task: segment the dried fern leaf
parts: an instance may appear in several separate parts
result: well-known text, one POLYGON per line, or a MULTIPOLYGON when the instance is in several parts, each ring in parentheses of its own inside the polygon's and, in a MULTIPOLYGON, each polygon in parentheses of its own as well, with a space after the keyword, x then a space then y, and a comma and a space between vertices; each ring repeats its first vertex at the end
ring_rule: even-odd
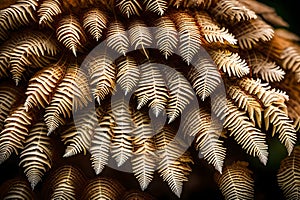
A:
POLYGON ((140 77, 140 70, 134 58, 130 56, 124 56, 126 57, 122 57, 120 61, 117 64, 117 68, 118 70, 116 83, 120 85, 125 94, 126 95, 130 93, 137 87, 140 77))
POLYGON ((300 37, 294 33, 293 33, 286 29, 280 28, 276 29, 275 30, 275 35, 282 38, 286 40, 289 40, 294 42, 298 42, 300 41, 300 37))
POLYGON ((47 190, 51 193, 47 196, 53 199, 65 199, 74 200, 78 199, 79 195, 81 195, 82 185, 84 185, 86 180, 81 171, 80 171, 76 168, 72 166, 66 165, 64 165, 51 174, 50 175, 49 180, 50 178, 49 185, 50 190, 47 190))
POLYGON ((19 106, 14 110, 12 111, 5 121, 5 123, 4 128, 0 134, 0 164, 7 160, 14 151, 17 155, 19 149, 23 149, 24 147, 23 145, 27 136, 28 136, 29 131, 29 127, 31 124, 33 120, 33 113, 31 112, 26 112, 25 108, 23 106, 19 106))
POLYGON ((281 162, 280 167, 278 171, 277 176, 278 185, 283 192, 286 199, 299 199, 300 194, 299 191, 300 186, 299 183, 300 175, 299 171, 300 167, 300 149, 298 145, 297 147, 295 147, 291 155, 287 157, 283 160, 281 162))
POLYGON ((274 34, 274 31, 272 27, 262 20, 260 19, 255 19, 249 21, 235 24, 232 28, 232 31, 238 40, 238 45, 243 49, 252 49, 257 43, 261 41, 265 42, 269 41, 273 38, 274 34))
POLYGON ((280 82, 284 77, 285 73, 281 68, 280 66, 276 65, 276 63, 274 62, 270 62, 268 59, 268 57, 266 57, 262 54, 258 52, 252 52, 250 53, 249 53, 246 59, 246 63, 247 62, 249 67, 251 67, 254 74, 255 74, 262 78, 261 79, 266 81, 269 82, 280 82))
POLYGON ((216 1, 213 0, 184 0, 182 4, 183 7, 186 8, 191 8, 196 7, 198 8, 209 9, 211 5, 216 1))
POLYGON ((1 44, 0 53, 0 77, 1 79, 9 76, 9 71, 8 73, 10 66, 10 53, 14 48, 16 41, 14 40, 8 40, 7 42, 2 45, 1 44))
POLYGON ((155 115, 156 116, 158 116, 165 108, 167 104, 168 94, 166 86, 165 81, 160 70, 157 65, 158 64, 148 62, 140 66, 141 72, 141 78, 140 76, 139 86, 135 92, 136 97, 137 96, 138 100, 138 104, 137 109, 141 108, 149 102, 149 106, 155 115))
POLYGON ((245 162, 237 161, 239 162, 234 163, 231 165, 226 167, 223 172, 221 176, 221 174, 217 174, 216 177, 216 181, 222 193, 226 200, 237 199, 245 199, 249 200, 254 199, 254 181, 252 177, 251 178, 252 172, 247 168, 248 164, 249 163, 245 162))
POLYGON ((208 53, 201 52, 198 57, 198 58, 195 63, 197 63, 193 67, 189 72, 188 77, 196 93, 201 99, 203 101, 214 92, 217 87, 221 82, 221 76, 218 70, 216 65, 212 60, 211 58, 206 58, 210 56, 206 54, 208 53))
POLYGON ((228 50, 211 50, 209 52, 213 61, 215 62, 219 69, 226 73, 231 77, 232 76, 241 77, 246 75, 249 74, 250 70, 245 61, 245 60, 240 57, 238 53, 234 53, 228 50))
POLYGON ((98 176, 98 178, 91 180, 85 187, 82 195, 82 199, 99 200, 97 199, 110 200, 116 200, 121 199, 122 194, 123 194, 125 189, 124 188, 120 183, 115 180, 106 178, 99 178, 98 176))
POLYGON ((4 200, 16 199, 20 199, 27 200, 35 199, 35 196, 27 181, 20 178, 16 178, 5 182, 3 185, 4 189, 2 187, 1 193, 2 193, 0 197, 4 200))
POLYGON ((147 116, 139 111, 136 111, 133 115, 134 128, 133 131, 134 135, 133 142, 135 151, 134 151, 132 160, 131 161, 133 172, 139 183, 142 190, 146 189, 153 178, 157 162, 157 158, 155 154, 155 145, 152 137, 154 133, 151 127, 150 121, 147 116))
POLYGON ((192 159, 188 153, 184 153, 183 147, 181 142, 174 138, 175 134, 174 130, 168 127, 164 127, 159 133, 155 135, 155 141, 158 155, 159 155, 158 173, 162 176, 163 180, 167 182, 171 190, 179 197, 180 197, 182 190, 183 182, 188 181, 187 177, 191 171, 189 163, 192 163, 192 159))
POLYGON ((238 1, 234 0, 221 0, 216 3, 216 4, 211 10, 211 11, 214 16, 223 20, 228 20, 232 22, 246 21, 257 18, 256 13, 251 10, 238 1))
POLYGON ((147 10, 157 13, 157 14, 162 16, 166 10, 167 8, 167 1, 165 0, 144 0, 144 4, 146 4, 146 10, 147 10))
POLYGON ((51 98, 55 91, 55 89, 63 77, 65 73, 65 66, 62 64, 57 63, 51 66, 42 69, 33 76, 29 81, 26 93, 27 97, 24 104, 25 109, 28 110, 31 108, 37 107, 40 108, 44 108, 50 104, 51 98))
POLYGON ((52 162, 52 154, 51 150, 52 146, 50 142, 50 138, 47 135, 47 125, 43 122, 39 122, 34 125, 30 130, 27 140, 25 141, 26 145, 22 151, 20 155, 20 161, 19 165, 23 167, 26 175, 31 185, 31 188, 34 189, 37 183, 41 181, 44 174, 46 172, 51 168, 52 162))
MULTIPOLYGON (((255 157, 258 157, 261 162, 266 165, 268 158, 268 150, 267 152, 268 147, 266 144, 266 135, 256 128, 249 118, 244 111, 240 111, 231 101, 227 101, 227 109, 225 121, 223 122, 224 128, 227 128, 230 132, 230 136, 233 136, 237 143, 241 145, 243 149, 245 149, 247 153, 255 157)), ((219 117, 220 109, 214 110, 219 117)))
POLYGON ((71 118, 72 112, 76 112, 76 111, 86 107, 91 100, 91 96, 87 78, 85 74, 76 66, 71 66, 67 69, 65 77, 63 78, 61 82, 57 87, 56 91, 49 105, 46 109, 44 117, 48 128, 49 134, 55 130, 58 126, 63 124, 65 118, 71 118))
POLYGON ((168 123, 170 123, 176 119, 180 115, 181 115, 184 110, 191 102, 195 98, 195 94, 189 82, 181 73, 176 71, 176 70, 168 68, 164 68, 166 69, 163 71, 165 78, 166 76, 166 84, 168 88, 169 92, 169 97, 167 106, 166 110, 168 118, 169 118, 168 123))
POLYGON ((123 200, 155 200, 153 199, 155 198, 150 195, 144 192, 136 191, 128 191, 130 192, 126 192, 122 197, 123 200))
POLYGON ((100 121, 94 132, 94 136, 91 142, 90 152, 91 154, 92 167, 97 175, 101 173, 104 168, 108 163, 108 159, 110 154, 111 141, 113 137, 112 127, 116 124, 114 124, 114 120, 111 115, 112 114, 105 114, 100 121))
POLYGON ((112 140, 111 148, 112 158, 116 159, 117 165, 118 167, 122 166, 128 159, 132 157, 133 153, 132 137, 133 129, 133 122, 131 116, 129 105, 129 100, 125 99, 125 97, 120 97, 122 98, 115 99, 112 104, 111 106, 112 110, 112 116, 114 120, 115 124, 112 128, 114 135, 113 139, 112 140))
POLYGON ((112 49, 125 56, 128 51, 129 47, 129 43, 128 34, 122 22, 116 20, 112 22, 111 22, 108 28, 106 42, 107 40, 107 46, 112 48, 112 49))
POLYGON ((151 46, 153 39, 152 40, 152 35, 150 32, 150 30, 144 22, 140 20, 136 20, 132 22, 131 23, 128 31, 129 33, 129 37, 131 45, 134 49, 135 50, 141 49, 147 58, 149 58, 146 48, 148 48, 151 46))
POLYGON ((62 19, 59 22, 58 29, 57 27, 56 33, 58 41, 62 42, 66 48, 73 52, 73 53, 76 57, 78 49, 82 47, 86 40, 86 37, 79 21, 76 16, 72 15, 67 15, 69 16, 66 16, 62 19))
POLYGON ((116 65, 114 64, 114 60, 108 55, 99 55, 95 57, 93 57, 87 61, 86 66, 88 70, 90 78, 91 89, 94 97, 98 102, 100 104, 101 101, 105 99, 106 96, 113 93, 115 87, 116 71, 116 65))
POLYGON ((179 8, 183 2, 185 0, 169 0, 169 4, 168 2, 169 6, 173 6, 177 8, 179 8))
POLYGON ((40 25, 45 26, 52 27, 52 23, 54 22, 54 18, 62 14, 62 5, 60 1, 61 0, 47 0, 43 1, 38 10, 39 22, 40 25))
POLYGON ((118 0, 118 2, 116 6, 120 8, 119 9, 123 15, 127 16, 128 18, 133 15, 138 15, 139 17, 139 14, 142 9, 142 8, 138 0, 118 0))
POLYGON ((235 36, 228 32, 228 30, 224 27, 221 28, 219 24, 213 20, 207 12, 203 11, 199 12, 196 12, 195 17, 195 18, 197 22, 201 27, 201 32, 203 33, 205 40, 209 43, 217 42, 224 43, 226 42, 233 45, 237 43, 237 38, 236 40, 235 36))
POLYGON ((201 35, 198 27, 192 16, 187 13, 183 12, 177 12, 172 15, 172 18, 175 22, 177 29, 179 33, 179 55, 182 56, 183 60, 189 65, 192 60, 194 56, 199 50, 201 47, 201 35))
POLYGON ((178 33, 176 29, 175 25, 171 19, 167 16, 163 16, 156 20, 155 23, 156 28, 154 36, 155 36, 156 44, 161 53, 165 56, 166 59, 174 53, 177 48, 178 44, 178 33))
POLYGON ((297 101, 293 99, 290 99, 287 103, 288 116, 293 122, 293 127, 295 128, 296 132, 299 132, 300 128, 300 103, 297 101))
POLYGON ((106 29, 108 22, 108 18, 106 14, 102 11, 97 8, 92 8, 94 9, 91 9, 83 15, 83 26, 93 38, 97 41, 99 41, 102 36, 103 30, 106 29))

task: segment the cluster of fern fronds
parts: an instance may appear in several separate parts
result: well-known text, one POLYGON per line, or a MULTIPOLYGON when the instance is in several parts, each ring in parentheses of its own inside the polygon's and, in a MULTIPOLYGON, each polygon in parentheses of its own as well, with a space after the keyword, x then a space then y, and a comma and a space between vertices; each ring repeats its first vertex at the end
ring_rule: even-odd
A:
MULTIPOLYGON (((297 133, 300 129, 300 107, 298 83, 300 79, 300 53, 299 38, 286 30, 272 27, 286 27, 287 23, 271 8, 254 0, 59 0, 18 0, 0 11, 0 162, 4 162, 14 153, 19 155, 19 162, 33 189, 55 163, 55 144, 51 138, 58 135, 66 147, 64 157, 69 157, 78 154, 90 155, 91 165, 98 176, 112 158, 119 167, 131 162, 131 168, 143 191, 148 187, 156 170, 175 194, 180 197, 183 185, 191 171, 192 157, 187 149, 191 143, 208 163, 215 166, 218 184, 225 199, 252 199, 254 195, 254 181, 247 162, 240 161, 224 167, 227 147, 223 144, 227 137, 231 137, 250 155, 258 158, 263 165, 267 165, 269 154, 267 142, 268 135, 277 137, 285 147, 289 156, 278 174, 278 182, 286 197, 292 199, 299 196, 299 153, 294 147, 297 142, 297 133), (166 116, 166 123, 154 124, 162 116, 166 116)), ((70 166, 61 169, 53 179, 51 198, 73 199, 81 193, 86 182, 82 175, 70 166)), ((96 195, 83 199, 106 197, 110 199, 120 198, 122 187, 115 184, 109 185, 108 180, 99 178, 87 185, 83 195, 96 195), (94 188, 99 194, 88 192, 94 188)), ((19 188, 10 187, 11 193, 18 193, 19 188)), ((16 179, 17 184, 25 187, 26 183, 16 179)), ((28 188, 25 195, 30 196, 31 192, 28 188)))

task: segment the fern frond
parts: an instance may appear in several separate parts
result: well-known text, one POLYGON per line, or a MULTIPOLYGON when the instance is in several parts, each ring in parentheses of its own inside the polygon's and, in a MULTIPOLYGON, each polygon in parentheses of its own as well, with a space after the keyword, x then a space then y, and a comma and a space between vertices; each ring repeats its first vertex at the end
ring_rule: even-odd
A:
POLYGON ((218 18, 219 18, 225 21, 226 20, 228 20, 232 22, 246 21, 257 18, 256 13, 251 10, 238 1, 234 0, 218 0, 216 4, 211 10, 212 14, 218 18))
POLYGON ((43 122, 39 122, 34 125, 29 132, 27 140, 25 141, 26 145, 22 151, 20 155, 20 161, 19 165, 23 167, 28 180, 31 184, 31 188, 34 189, 38 182, 40 182, 45 172, 46 172, 51 168, 52 162, 52 154, 51 150, 52 146, 50 142, 50 138, 47 135, 47 125, 43 122))
POLYGON ((188 75, 188 77, 196 93, 201 99, 203 101, 214 92, 214 91, 221 82, 221 76, 219 72, 215 63, 209 58, 206 58, 210 55, 202 56, 207 53, 202 52, 201 53, 198 57, 198 60, 196 61, 196 65, 191 69, 188 75))
POLYGON ((124 188, 120 183, 115 180, 106 178, 102 178, 98 177, 98 178, 91 180, 85 187, 83 191, 82 198, 83 199, 87 199, 94 200, 98 199, 109 200, 114 200, 121 199, 122 194, 123 194, 125 189, 124 188))
POLYGON ((232 28, 232 31, 238 40, 238 45, 243 49, 251 49, 261 41, 262 41, 266 42, 271 40, 272 39, 274 35, 274 31, 272 27, 262 20, 260 19, 255 19, 246 22, 240 23, 235 24, 232 28))
POLYGON ((195 97, 195 95, 193 89, 187 79, 179 72, 173 69, 166 68, 163 72, 165 77, 166 77, 166 84, 168 88, 169 92, 169 97, 167 107, 166 109, 167 115, 169 119, 168 123, 170 123, 176 119, 179 116, 195 97))
POLYGON ((275 30, 275 35, 282 38, 286 40, 289 40, 294 42, 298 42, 300 41, 300 37, 294 33, 293 33, 286 29, 280 28, 276 29, 275 30))
POLYGON ((144 4, 146 4, 146 10, 147 10, 157 13, 162 16, 166 10, 167 8, 167 1, 165 0, 144 0, 144 4))
POLYGON ((183 60, 187 62, 188 66, 196 53, 200 50, 201 46, 201 35, 198 27, 192 16, 187 13, 183 12, 177 12, 172 15, 172 19, 174 20, 177 27, 177 29, 179 33, 179 55, 182 56, 183 60))
POLYGON ((280 167, 278 171, 277 176, 278 185, 283 192, 286 199, 299 199, 300 195, 300 186, 299 182, 300 178, 300 171, 299 173, 300 165, 300 149, 298 145, 297 147, 295 147, 291 155, 287 157, 283 160, 281 162, 280 167))
POLYGON ((28 136, 29 131, 29 127, 31 124, 33 120, 33 113, 31 112, 26 112, 25 108, 23 106, 19 106, 13 111, 10 114, 5 121, 5 123, 4 128, 0 134, 0 164, 7 160, 14 151, 17 155, 19 149, 23 149, 24 147, 23 145, 27 136, 28 136))
POLYGON ((58 29, 57 27, 56 33, 58 41, 62 42, 66 48, 67 48, 72 51, 76 57, 78 49, 82 47, 86 40, 86 37, 79 21, 74 15, 69 15, 67 16, 66 16, 62 19, 59 22, 58 29))
POLYGON ((249 74, 250 70, 245 61, 245 60, 240 57, 238 53, 234 53, 228 50, 211 50, 209 52, 211 56, 211 57, 218 67, 220 69, 231 77, 232 75, 234 76, 241 77, 246 75, 249 74))
POLYGON ((48 105, 49 105, 51 98, 55 91, 55 89, 63 77, 65 73, 65 66, 58 63, 51 66, 42 69, 33 76, 29 81, 26 93, 27 97, 24 104, 25 109, 28 110, 33 107, 44 108, 48 105))
POLYGON ((182 4, 183 7, 186 8, 192 8, 194 7, 206 9, 210 8, 210 6, 216 1, 212 0, 184 0, 182 4))
POLYGON ((38 10, 39 22, 40 25, 45 26, 52 27, 52 23, 54 22, 54 18, 61 14, 62 14, 62 5, 60 1, 61 0, 46 0, 44 1, 43 1, 38 10))
POLYGON ((128 18, 133 15, 138 15, 139 17, 139 13, 142 9, 142 8, 138 0, 119 0, 119 1, 116 6, 118 6, 122 14, 128 17, 128 18))
POLYGON ((111 106, 112 106, 112 116, 114 120, 115 124, 112 128, 114 135, 114 136, 112 140, 111 149, 112 157, 116 160, 118 167, 123 165, 128 159, 132 157, 133 149, 132 140, 133 126, 133 122, 131 116, 129 105, 129 101, 123 97, 117 99, 115 99, 111 106))
POLYGON ((231 165, 226 167, 224 170, 222 175, 218 174, 216 176, 216 181, 222 193, 226 200, 235 199, 242 199, 249 200, 254 199, 254 181, 252 177, 251 178, 252 172, 247 168, 248 164, 249 163, 245 162, 237 161, 239 162, 234 163, 231 165))
POLYGON ((136 20, 131 23, 128 32, 129 30, 129 37, 131 45, 134 49, 135 50, 141 49, 143 51, 147 58, 148 58, 148 52, 147 54, 146 48, 150 47, 152 43, 153 39, 149 29, 145 23, 143 21, 139 20, 136 20))
POLYGON ((139 83, 139 86, 135 92, 136 97, 137 96, 138 100, 138 104, 137 109, 139 109, 145 105, 146 105, 149 100, 149 106, 151 108, 154 114, 157 116, 164 110, 167 104, 168 94, 165 82, 163 77, 160 71, 157 67, 157 64, 152 63, 148 62, 140 66, 141 71, 141 75, 139 83))
POLYGON ((46 109, 44 117, 48 128, 49 134, 55 130, 58 126, 64 123, 64 118, 71 118, 72 112, 76 112, 76 111, 86 107, 91 100, 91 96, 87 78, 85 74, 76 66, 71 66, 67 69, 66 74, 59 85, 58 85, 54 95, 49 105, 46 109))
POLYGON ((106 37, 107 42, 107 46, 112 48, 112 49, 125 56, 128 51, 129 47, 129 41, 127 31, 126 31, 124 26, 122 23, 122 22, 116 20, 112 22, 111 22, 108 28, 107 35, 107 39, 106 37))
POLYGON ((83 19, 83 26, 93 38, 97 41, 99 41, 102 36, 103 30, 106 29, 107 24, 108 22, 108 18, 105 13, 100 10, 97 8, 93 8, 84 14, 83 19))
POLYGON ((29 185, 27 181, 20 178, 16 178, 8 181, 3 184, 4 190, 2 187, 1 194, 2 192, 1 198, 7 200, 12 199, 16 199, 16 198, 25 200, 34 199, 35 197, 32 190, 29 185))
POLYGON ((90 83, 92 87, 92 92, 94 97, 98 102, 100 105, 100 101, 104 100, 106 96, 113 93, 115 87, 116 71, 116 65, 115 65, 113 60, 112 59, 109 55, 99 55, 95 57, 93 57, 87 61, 86 66, 88 70, 90 78, 90 83))
POLYGON ((235 36, 228 32, 228 30, 224 27, 220 28, 220 25, 212 19, 208 13, 204 11, 200 11, 202 12, 196 12, 195 17, 195 18, 197 22, 201 27, 201 32, 203 33, 205 40, 209 43, 217 42, 224 43, 226 42, 233 45, 237 43, 237 38, 236 40, 235 36))
POLYGON ((140 70, 134 58, 129 56, 124 56, 126 57, 122 57, 120 61, 117 64, 118 71, 117 75, 117 79, 116 83, 120 85, 125 94, 126 95, 132 92, 135 87, 137 87, 140 77, 140 70))
POLYGON ((157 29, 156 28, 155 34, 156 44, 161 53, 165 56, 166 59, 174 53, 177 48, 178 44, 178 33, 176 29, 175 25, 171 19, 167 16, 163 16, 156 20, 155 24, 157 29))
POLYGON ((128 191, 130 192, 126 192, 125 195, 122 196, 122 199, 125 200, 154 200, 154 197, 153 197, 147 193, 138 191, 128 191))

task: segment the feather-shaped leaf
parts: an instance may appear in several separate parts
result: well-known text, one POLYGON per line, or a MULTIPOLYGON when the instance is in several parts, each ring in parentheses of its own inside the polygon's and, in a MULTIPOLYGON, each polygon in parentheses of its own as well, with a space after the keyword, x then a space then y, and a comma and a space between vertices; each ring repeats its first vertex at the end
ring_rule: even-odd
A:
POLYGON ((254 199, 254 181, 252 177, 251 178, 252 172, 247 168, 248 164, 247 162, 241 162, 239 161, 225 168, 222 174, 217 174, 216 177, 216 181, 222 193, 226 200, 237 199, 242 199, 249 200, 254 199))
POLYGON ((188 81, 181 73, 176 71, 176 70, 168 68, 164 68, 166 69, 163 71, 165 78, 166 76, 166 83, 169 91, 169 96, 168 103, 166 111, 167 111, 167 115, 169 119, 168 123, 170 123, 176 119, 179 116, 195 97, 195 93, 194 93, 193 89, 188 81))
POLYGON ((22 151, 20 155, 20 161, 19 165, 23 167, 28 180, 31 184, 32 190, 36 186, 38 182, 40 182, 44 173, 48 171, 51 167, 52 163, 52 156, 50 139, 47 135, 47 125, 43 122, 39 122, 34 125, 29 132, 27 140, 25 141, 26 145, 22 151))
POLYGON ((118 62, 117 67, 118 68, 117 79, 116 83, 120 85, 125 94, 126 95, 132 92, 135 87, 137 87, 140 77, 140 70, 134 58, 129 56, 125 56, 127 57, 122 57, 120 61, 118 62))
POLYGON ((286 199, 299 199, 300 195, 300 184, 299 186, 300 174, 299 170, 300 168, 300 149, 298 145, 297 147, 295 147, 291 155, 287 157, 283 160, 281 162, 279 170, 277 174, 277 179, 279 187, 280 187, 284 194, 286 199))
POLYGON ((220 69, 224 72, 228 74, 230 77, 233 76, 241 77, 246 75, 249 74, 250 70, 245 61, 245 60, 240 57, 238 53, 234 53, 228 50, 212 50, 208 53, 210 53, 211 57, 218 67, 220 69))
POLYGON ((108 22, 108 18, 105 13, 100 10, 97 8, 93 8, 84 14, 83 19, 83 26, 96 41, 99 41, 102 36, 103 30, 106 29, 107 24, 108 22))
POLYGON ((74 15, 68 15, 59 21, 59 23, 58 27, 56 31, 57 39, 64 44, 65 47, 72 51, 76 57, 77 53, 78 49, 82 47, 86 40, 86 37, 79 21, 74 15))
POLYGON ((157 29, 156 29, 155 33, 155 37, 158 49, 160 50, 165 57, 166 59, 174 53, 177 48, 178 44, 178 33, 176 29, 175 25, 171 19, 167 16, 162 16, 164 17, 160 17, 155 23, 157 29))
POLYGON ((44 108, 48 105, 49 105, 51 98, 55 91, 55 89, 63 77, 65 72, 65 66, 58 63, 51 66, 42 69, 32 77, 29 81, 26 93, 27 97, 24 104, 25 109, 28 110, 33 107, 44 108))
POLYGON ((2 193, 0 197, 5 200, 16 199, 21 199, 28 200, 35 199, 35 196, 27 181, 20 178, 16 178, 5 182, 2 187, 1 193, 2 193))
POLYGON ((167 8, 167 1, 165 0, 144 0, 144 4, 146 4, 146 10, 147 10, 157 13, 162 16, 163 15, 167 8))
POLYGON ((137 108, 139 109, 145 105, 146 105, 149 100, 149 105, 151 108, 154 114, 157 116, 164 110, 167 104, 168 94, 165 82, 161 72, 158 68, 156 64, 148 62, 140 66, 141 71, 141 75, 138 89, 134 92, 138 98, 138 104, 137 108))
POLYGON ((122 14, 128 17, 128 18, 133 15, 139 15, 139 13, 142 9, 142 8, 138 0, 119 0, 119 1, 116 6, 118 6, 122 14))
POLYGON ((174 19, 177 29, 179 33, 179 54, 187 64, 190 64, 194 56, 199 50, 201 47, 201 35, 198 27, 193 17, 187 13, 183 12, 177 12, 172 15, 172 19, 174 19))
POLYGON ((62 13, 62 6, 60 0, 46 0, 44 1, 43 1, 38 10, 39 22, 40 25, 45 26, 45 25, 47 26, 52 27, 52 23, 54 22, 54 18, 62 13))
POLYGON ((126 192, 122 198, 124 200, 154 200, 154 197, 153 197, 147 193, 138 191, 128 191, 130 192, 126 192))

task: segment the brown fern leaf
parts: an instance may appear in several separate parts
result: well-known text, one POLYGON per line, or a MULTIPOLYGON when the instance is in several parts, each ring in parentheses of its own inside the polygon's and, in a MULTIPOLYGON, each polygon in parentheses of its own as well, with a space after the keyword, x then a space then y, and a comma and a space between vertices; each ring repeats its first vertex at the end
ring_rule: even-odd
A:
POLYGON ((234 53, 228 50, 211 50, 209 52, 213 61, 215 62, 219 69, 228 74, 229 77, 234 76, 241 77, 246 75, 249 74, 250 70, 245 61, 245 60, 240 57, 238 53, 234 53))
POLYGON ((161 17, 155 21, 155 25, 157 29, 156 28, 155 34, 156 44, 161 53, 165 56, 166 59, 174 53, 177 48, 178 44, 178 33, 176 29, 175 25, 171 19, 167 16, 162 16, 164 17, 161 17))
POLYGON ((298 42, 300 41, 300 37, 294 33, 293 33, 286 29, 282 28, 279 28, 275 29, 275 35, 280 37, 286 40, 288 40, 294 42, 298 42))
POLYGON ((297 101, 293 99, 291 99, 286 103, 287 105, 288 114, 289 118, 293 120, 293 127, 295 128, 296 132, 299 132, 300 128, 300 103, 297 101))
POLYGON ((35 199, 35 196, 27 181, 20 178, 16 178, 5 182, 1 187, 1 191, 0 198, 4 200, 17 199, 30 200, 35 199))
POLYGON ((130 192, 126 192, 122 197, 123 200, 154 200, 155 198, 148 194, 143 192, 137 191, 128 191, 130 192))
POLYGON ((126 57, 122 57, 117 64, 118 71, 117 75, 117 79, 116 83, 120 85, 125 94, 126 95, 132 92, 134 88, 136 88, 138 84, 140 77, 140 70, 134 58, 129 56, 124 56, 126 57))
POLYGON ((298 146, 296 147, 295 147, 291 155, 287 157, 283 160, 281 162, 280 167, 277 174, 277 178, 278 184, 280 188, 283 192, 286 199, 299 199, 300 195, 299 188, 300 190, 300 183, 299 185, 300 175, 300 171, 299 173, 300 165, 300 147, 298 146))
POLYGON ((195 13, 195 18, 197 22, 201 27, 201 32, 203 33, 205 40, 209 43, 217 42, 224 43, 226 42, 233 45, 237 43, 237 39, 235 39, 235 36, 228 32, 228 30, 224 27, 221 28, 219 24, 213 20, 207 12, 203 11, 199 11, 195 13))
POLYGON ((251 10, 238 1, 234 0, 218 0, 216 4, 211 10, 211 11, 214 16, 223 20, 228 20, 232 22, 246 21, 257 18, 256 13, 251 10))
POLYGON ((167 111, 167 115, 169 119, 168 123, 170 123, 176 119, 180 115, 181 115, 185 108, 194 100, 195 96, 193 89, 188 81, 181 73, 176 71, 176 70, 169 68, 165 68, 163 72, 165 77, 166 77, 166 84, 168 88, 169 92, 169 96, 168 103, 166 111, 167 111))
POLYGON ((216 1, 214 0, 184 0, 182 4, 183 7, 186 8, 194 7, 206 9, 210 8, 210 6, 216 1))
POLYGON ((169 0, 169 4, 168 2, 169 6, 173 6, 177 8, 179 8, 183 2, 185 0, 169 0))
POLYGON ((174 139, 175 134, 174 130, 168 127, 164 127, 159 133, 155 135, 155 140, 158 156, 159 154, 158 174, 159 172, 164 181, 167 181, 170 188, 179 198, 182 191, 183 182, 188 181, 187 177, 191 171, 189 164, 193 162, 188 152, 184 153, 183 147, 181 142, 175 138, 174 139))
POLYGON ((124 25, 120 21, 116 20, 110 23, 108 28, 106 42, 107 40, 107 46, 112 48, 112 49, 125 56, 128 51, 129 47, 129 41, 127 32, 125 29, 124 25))
POLYGON ((100 105, 101 100, 104 100, 106 96, 113 93, 115 87, 116 71, 116 65, 115 65, 113 60, 109 55, 103 54, 104 55, 99 55, 88 60, 86 64, 85 65, 88 70, 90 78, 90 83, 92 87, 92 91, 93 95, 100 105))
POLYGON ((53 65, 42 69, 33 76, 29 81, 26 93, 27 97, 24 104, 25 109, 28 110, 31 108, 37 107, 40 108, 44 108, 49 105, 49 104, 57 86, 63 77, 65 73, 65 68, 64 64, 61 64, 57 63, 53 65))
POLYGON ((81 198, 82 199, 99 200, 97 199, 110 200, 116 200, 121 199, 122 194, 124 193, 125 189, 120 183, 113 179, 103 178, 97 178, 92 180, 86 185, 82 195, 81 198))
POLYGON ((15 110, 11 112, 7 119, 6 118, 4 128, 0 134, 0 164, 7 160, 14 151, 17 155, 19 149, 23 149, 24 147, 23 145, 27 136, 28 136, 29 131, 29 127, 31 124, 33 120, 33 113, 31 112, 26 112, 25 108, 22 106, 18 106, 15 110))
POLYGON ((72 112, 76 112, 76 111, 86 107, 91 100, 91 96, 87 78, 85 74, 75 65, 69 67, 66 72, 66 74, 59 85, 58 85, 54 95, 49 105, 46 109, 44 117, 48 128, 49 134, 55 130, 58 126, 64 123, 64 118, 71 118, 72 112))
POLYGON ((83 26, 93 38, 97 41, 99 41, 102 36, 103 30, 106 29, 108 21, 108 18, 106 14, 102 11, 97 8, 92 8, 94 9, 91 9, 83 15, 83 26))
POLYGON ((201 99, 203 101, 214 92, 217 87, 221 82, 221 76, 216 65, 209 56, 206 52, 202 52, 198 54, 197 53, 198 60, 197 58, 195 66, 189 71, 188 77, 196 93, 201 99))
POLYGON ((66 16, 62 19, 59 22, 58 29, 57 27, 56 33, 58 41, 62 42, 66 48, 67 48, 72 51, 76 57, 78 49, 82 47, 86 40, 86 37, 79 21, 76 16, 72 15, 67 15, 69 16, 66 16))
POLYGON ((154 114, 157 116, 164 110, 167 104, 168 94, 165 82, 160 70, 157 66, 158 65, 150 62, 148 62, 140 66, 141 71, 141 75, 140 79, 139 86, 135 92, 136 97, 137 96, 138 100, 138 104, 137 109, 139 109, 145 105, 146 105, 149 100, 149 107, 152 107, 151 108, 154 114))
POLYGON ((144 4, 146 4, 146 10, 147 10, 157 13, 162 16, 166 10, 167 8, 167 1, 165 0, 144 0, 144 4))
POLYGON ((25 141, 26 145, 22 151, 20 155, 20 161, 19 165, 23 167, 28 180, 31 184, 31 188, 34 189, 38 182, 40 182, 45 172, 46 172, 51 168, 52 162, 52 151, 51 153, 52 146, 50 142, 50 138, 47 135, 47 125, 43 122, 39 122, 34 125, 30 130, 27 140, 25 141))
POLYGON ((79 198, 82 193, 82 185, 84 185, 86 181, 86 178, 84 177, 82 172, 76 168, 72 166, 66 165, 64 165, 52 173, 49 178, 49 186, 47 198, 54 199, 64 199, 75 200, 79 198))
POLYGON ((233 26, 231 30, 238 40, 238 45, 243 49, 251 49, 261 41, 267 42, 271 40, 274 36, 274 32, 273 28, 262 20, 258 18, 259 19, 254 19, 246 22, 238 23, 233 26))
POLYGON ((47 0, 43 1, 38 10, 39 22, 40 25, 45 26, 52 27, 52 23, 53 23, 55 19, 53 19, 61 14, 62 14, 62 5, 60 1, 61 0, 47 0))
POLYGON ((10 66, 10 53, 13 49, 16 41, 12 40, 8 40, 7 42, 2 45, 1 44, 0 53, 0 78, 8 77, 9 76, 8 73, 10 66))
POLYGON ((252 172, 247 168, 248 164, 249 163, 245 162, 237 161, 239 162, 234 163, 231 165, 226 167, 223 172, 221 176, 221 174, 216 174, 216 181, 222 193, 226 200, 237 199, 245 199, 249 200, 254 199, 254 181, 252 177, 251 178, 252 172))
POLYGON ((128 18, 133 15, 138 15, 139 17, 139 14, 142 9, 142 8, 138 0, 118 0, 118 2, 116 6, 119 7, 120 10, 122 14, 128 17, 128 18))
POLYGON ((171 16, 173 20, 174 20, 177 27, 177 29, 179 33, 179 55, 182 56, 183 60, 189 65, 192 60, 194 56, 199 50, 201 47, 201 35, 198 27, 192 16, 185 12, 176 12, 171 16))

